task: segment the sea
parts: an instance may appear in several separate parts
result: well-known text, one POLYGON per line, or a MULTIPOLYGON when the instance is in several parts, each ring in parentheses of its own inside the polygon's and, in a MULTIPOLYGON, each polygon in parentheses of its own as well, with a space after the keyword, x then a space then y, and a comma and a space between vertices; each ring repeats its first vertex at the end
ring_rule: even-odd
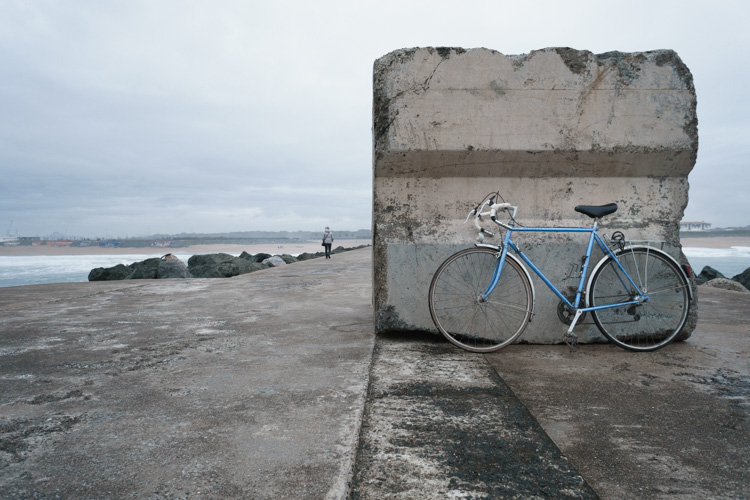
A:
MULTIPOLYGON (((126 255, 76 255, 54 256, 0 256, 0 287, 9 287, 40 284, 74 282, 87 282, 90 270, 100 267, 112 267, 118 264, 126 265, 153 257, 153 254, 130 254, 126 255)), ((722 249, 691 247, 684 247, 683 250, 696 274, 700 272, 704 266, 710 266, 729 278, 741 273, 750 266, 750 247, 740 246, 722 249)), ((173 253, 186 263, 192 254, 173 253)))
POLYGON ((695 273, 698 275, 705 266, 710 266, 728 278, 738 275, 750 267, 750 247, 740 246, 719 249, 715 248, 683 247, 683 251, 695 273))
MULTIPOLYGON (((41 284, 73 282, 86 282, 91 269, 102 267, 106 268, 122 264, 127 265, 160 256, 153 254, 136 254, 118 255, 112 254, 110 255, 71 255, 49 256, 0 256, 0 287, 8 287, 41 284)), ((172 253, 186 263, 192 254, 172 253)))

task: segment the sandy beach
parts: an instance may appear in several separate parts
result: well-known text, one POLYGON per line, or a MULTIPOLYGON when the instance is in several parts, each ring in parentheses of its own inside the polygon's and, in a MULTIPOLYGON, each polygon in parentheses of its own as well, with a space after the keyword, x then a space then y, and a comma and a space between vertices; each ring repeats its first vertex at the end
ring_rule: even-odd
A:
MULTIPOLYGON (((307 243, 286 244, 232 245, 227 244, 207 245, 197 245, 179 248, 159 247, 121 247, 115 248, 93 247, 66 247, 38 246, 0 246, 0 256, 52 256, 75 255, 147 255, 162 256, 169 253, 195 255, 213 253, 228 253, 234 255, 238 255, 244 251, 254 255, 258 253, 279 254, 290 254, 295 255, 306 252, 313 253, 324 250, 319 241, 312 241, 307 243)), ((371 244, 371 240, 336 240, 333 245, 333 249, 341 246, 348 248, 371 244)))

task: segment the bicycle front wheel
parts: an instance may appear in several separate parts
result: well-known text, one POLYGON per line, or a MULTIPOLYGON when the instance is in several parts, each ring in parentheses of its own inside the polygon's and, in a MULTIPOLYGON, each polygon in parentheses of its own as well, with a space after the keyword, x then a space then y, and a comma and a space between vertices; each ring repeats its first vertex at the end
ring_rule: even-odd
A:
MULTIPOLYGON (((615 344, 632 351, 652 351, 662 347, 674 339, 686 322, 689 308, 689 284, 681 271, 673 261, 659 252, 649 248, 624 249, 616 254, 620 263, 648 300, 642 303, 592 311, 592 316, 599 330, 615 344)), ((605 262, 598 269, 592 278, 589 300, 591 307, 638 300, 638 294, 612 257, 605 257, 605 262)))
POLYGON ((460 251, 447 259, 439 268, 434 276, 429 289, 429 305, 432 318, 439 331, 453 344, 472 352, 489 352, 498 350, 510 344, 522 333, 530 318, 532 301, 531 286, 525 273, 517 262, 510 257, 506 258, 498 284, 487 298, 483 295, 490 284, 498 262, 497 251, 486 248, 473 248, 460 251))

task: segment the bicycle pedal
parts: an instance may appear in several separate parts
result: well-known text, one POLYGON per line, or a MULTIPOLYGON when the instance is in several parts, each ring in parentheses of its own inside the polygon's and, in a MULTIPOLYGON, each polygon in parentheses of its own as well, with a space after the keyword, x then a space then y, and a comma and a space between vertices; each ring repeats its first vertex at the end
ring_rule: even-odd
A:
POLYGON ((577 335, 575 334, 566 332, 565 334, 564 332, 562 339, 564 343, 568 345, 571 351, 573 351, 574 350, 577 343, 577 335))

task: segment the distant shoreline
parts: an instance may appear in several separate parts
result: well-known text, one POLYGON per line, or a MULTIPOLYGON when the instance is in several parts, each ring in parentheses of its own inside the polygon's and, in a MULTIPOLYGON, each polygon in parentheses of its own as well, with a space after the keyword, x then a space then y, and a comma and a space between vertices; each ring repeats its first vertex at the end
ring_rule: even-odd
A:
MULTIPOLYGON (((226 253, 238 255, 244 251, 253 254, 261 253, 276 254, 290 254, 295 255, 306 252, 313 253, 323 250, 319 242, 311 242, 288 244, 205 244, 174 248, 166 247, 100 247, 96 246, 84 247, 20 246, 0 246, 0 256, 55 256, 78 255, 145 255, 162 256, 169 253, 194 255, 212 253, 226 253)), ((683 247, 696 248, 709 248, 718 249, 736 247, 750 247, 750 236, 684 237, 680 238, 683 247)), ((341 246, 348 248, 372 244, 371 240, 347 240, 335 240, 333 247, 341 246)))
MULTIPOLYGON (((320 242, 305 242, 307 243, 278 244, 206 244, 175 248, 165 247, 100 247, 96 246, 82 247, 23 246, 0 246, 0 256, 58 256, 81 255, 145 255, 162 256, 170 253, 195 255, 213 253, 225 253, 238 255, 244 251, 254 255, 259 253, 278 254, 290 254, 295 255, 307 252, 312 254, 323 250, 320 242)), ((333 248, 339 247, 350 248, 371 244, 371 240, 355 240, 343 239, 334 241, 333 248)))
POLYGON ((698 248, 711 248, 718 249, 736 247, 750 247, 750 236, 715 236, 707 237, 699 236, 695 237, 683 236, 681 238, 681 243, 683 247, 698 248))

